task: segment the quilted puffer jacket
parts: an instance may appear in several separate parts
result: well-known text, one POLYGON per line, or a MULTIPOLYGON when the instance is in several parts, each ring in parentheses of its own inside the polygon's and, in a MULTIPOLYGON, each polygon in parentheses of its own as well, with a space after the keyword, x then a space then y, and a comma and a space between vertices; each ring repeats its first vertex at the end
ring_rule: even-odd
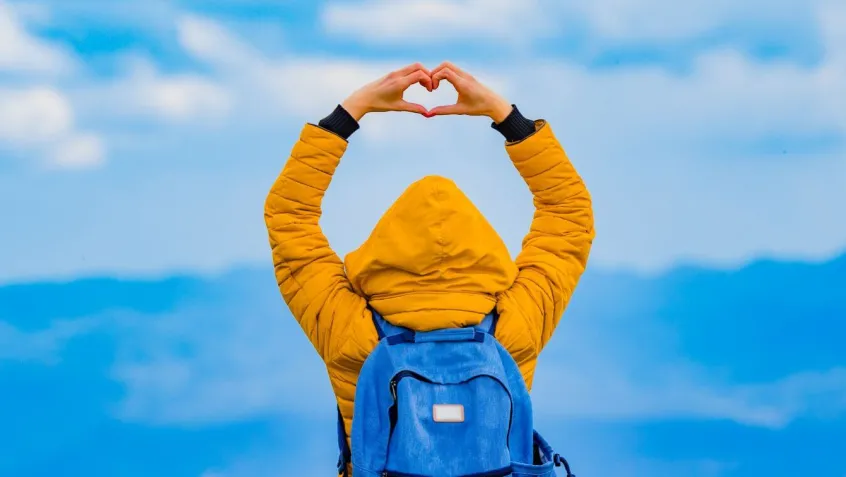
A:
POLYGON ((519 142, 506 143, 506 152, 534 195, 535 214, 519 255, 513 260, 501 238, 474 205, 451 180, 431 175, 412 184, 383 215, 365 243, 341 260, 331 248, 320 227, 321 202, 348 144, 345 139, 317 126, 307 123, 266 200, 265 213, 277 283, 292 313, 325 362, 348 435, 351 429, 355 384, 363 362, 378 343, 367 303, 391 323, 421 331, 478 324, 495 306, 500 316, 495 336, 517 361, 527 385, 531 387, 538 354, 552 335, 585 268, 594 235, 594 224, 590 195, 546 121, 537 120, 534 133, 519 142))

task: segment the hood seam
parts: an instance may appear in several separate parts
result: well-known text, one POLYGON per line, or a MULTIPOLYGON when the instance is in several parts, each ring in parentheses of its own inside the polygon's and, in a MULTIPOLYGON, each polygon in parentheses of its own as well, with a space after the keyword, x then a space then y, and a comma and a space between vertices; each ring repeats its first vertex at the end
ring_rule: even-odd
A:
MULTIPOLYGON (((441 212, 439 227, 438 243, 440 247, 440 251, 438 263, 439 276, 443 277, 443 265, 446 254, 445 250, 444 231, 444 225, 446 221, 446 209, 438 202, 439 211, 441 212)), ((440 197, 442 190, 438 185, 435 185, 435 190, 436 200, 440 201, 444 199, 440 197)))

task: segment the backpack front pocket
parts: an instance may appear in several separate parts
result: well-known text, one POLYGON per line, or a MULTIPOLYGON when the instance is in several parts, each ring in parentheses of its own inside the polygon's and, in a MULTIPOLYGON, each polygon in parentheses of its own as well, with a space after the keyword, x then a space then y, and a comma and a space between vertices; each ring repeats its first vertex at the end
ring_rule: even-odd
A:
POLYGON ((511 424, 512 402, 506 387, 497 378, 487 375, 479 375, 460 383, 438 383, 412 371, 404 371, 397 374, 390 382, 393 404, 389 412, 390 428, 388 447, 387 475, 417 475, 421 476, 442 475, 460 476, 465 475, 505 476, 510 474, 510 455, 508 449, 508 440, 511 424))

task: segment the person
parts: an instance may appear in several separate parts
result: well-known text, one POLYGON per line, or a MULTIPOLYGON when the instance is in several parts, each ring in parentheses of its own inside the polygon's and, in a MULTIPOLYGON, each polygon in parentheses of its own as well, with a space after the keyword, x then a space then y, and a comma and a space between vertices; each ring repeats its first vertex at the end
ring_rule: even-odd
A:
POLYGON ((595 230, 590 194, 545 120, 529 120, 514 106, 454 64, 446 62, 430 71, 418 63, 395 71, 355 91, 318 125, 306 124, 283 169, 270 190, 264 208, 277 284, 293 315, 325 363, 348 437, 350 433, 356 380, 364 362, 379 340, 371 316, 371 306, 389 323, 418 331, 477 325, 494 308, 499 315, 495 336, 517 363, 527 386, 531 388, 537 357, 552 336, 586 266, 595 230), (513 261, 500 236, 452 180, 437 176, 427 176, 410 185, 381 218, 366 241, 342 261, 331 248, 320 227, 321 202, 351 137, 364 114, 401 110, 431 117, 445 115, 489 116, 493 128, 505 137, 505 151, 533 194, 535 213, 519 254, 513 261), (434 91, 443 80, 453 84, 458 94, 457 103, 428 109, 403 99, 403 92, 414 83, 434 91))

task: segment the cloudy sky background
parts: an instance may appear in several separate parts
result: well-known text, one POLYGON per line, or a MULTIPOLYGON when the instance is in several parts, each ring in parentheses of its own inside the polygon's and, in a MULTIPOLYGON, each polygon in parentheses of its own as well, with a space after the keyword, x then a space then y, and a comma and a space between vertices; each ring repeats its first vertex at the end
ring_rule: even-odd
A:
MULTIPOLYGON (((728 1, 607 0, 600 2, 457 0, 275 2, 265 1, 0 1, 0 371, 0 420, 12 431, 0 437, 0 475, 23 477, 47 475, 217 477, 330 474, 333 462, 332 398, 319 363, 274 290, 261 203, 304 122, 319 120, 352 90, 392 69, 418 60, 432 67, 446 58, 460 64, 502 93, 530 117, 548 119, 594 196, 598 232, 589 271, 539 370, 536 397, 543 430, 578 463, 577 475, 720 476, 792 475, 796 467, 813 476, 846 476, 846 459, 835 443, 846 440, 846 355, 836 339, 846 331, 846 221, 842 220, 846 188, 846 4, 834 0, 728 1)), ((388 114, 365 117, 327 195, 322 225, 341 255, 358 245, 393 199, 412 181, 431 172, 453 178, 480 207, 516 254, 532 215, 531 197, 502 150, 502 140, 485 119, 388 114)), ((416 87, 407 97, 432 107, 455 99, 447 85, 431 95, 416 87)))

